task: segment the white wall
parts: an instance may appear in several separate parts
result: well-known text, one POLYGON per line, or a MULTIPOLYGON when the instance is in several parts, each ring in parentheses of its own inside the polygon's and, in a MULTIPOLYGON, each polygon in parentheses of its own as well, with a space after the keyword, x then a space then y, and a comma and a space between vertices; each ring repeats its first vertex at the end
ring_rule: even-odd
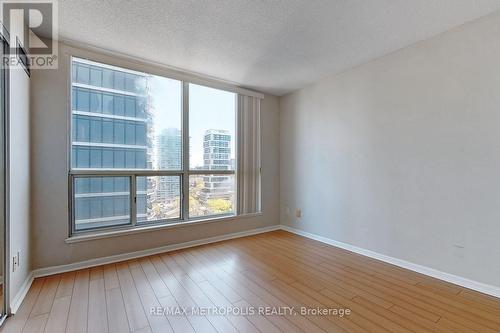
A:
MULTIPOLYGON (((63 48, 60 54, 59 70, 34 71, 31 79, 32 99, 32 152, 33 174, 32 191, 33 213, 32 251, 33 269, 65 264, 96 258, 152 248, 262 227, 279 224, 279 107, 277 98, 267 95, 262 102, 263 174, 263 216, 248 218, 239 218, 234 220, 186 226, 125 236, 68 244, 64 241, 68 234, 68 198, 67 147, 68 133, 67 126, 69 114, 68 105, 68 51, 63 48)), ((129 67, 131 63, 120 59, 89 51, 84 54, 92 59, 129 67)), ((148 65, 141 65, 146 71, 148 65)))
POLYGON ((10 76, 10 258, 8 267, 10 271, 10 296, 11 300, 17 295, 20 290, 22 285, 29 275, 31 267, 30 220, 31 207, 30 204, 30 122, 29 99, 30 86, 28 74, 20 67, 11 67, 10 76), (12 273, 12 257, 16 255, 20 250, 20 266, 12 273))
POLYGON ((340 74, 326 79, 282 98, 280 102, 281 112, 281 223, 312 233, 488 284, 500 287, 500 14, 494 14, 340 74), (302 219, 293 218, 295 208, 302 208, 302 219), (290 208, 291 214, 286 215, 286 207, 290 208))

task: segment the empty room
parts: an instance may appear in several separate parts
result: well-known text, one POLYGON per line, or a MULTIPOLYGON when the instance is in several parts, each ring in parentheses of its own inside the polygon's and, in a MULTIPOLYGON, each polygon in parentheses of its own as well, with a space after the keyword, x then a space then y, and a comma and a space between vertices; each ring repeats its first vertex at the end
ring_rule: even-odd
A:
POLYGON ((271 332, 340 333, 500 332, 500 0, 0 0, 0 333, 149 333, 271 332))

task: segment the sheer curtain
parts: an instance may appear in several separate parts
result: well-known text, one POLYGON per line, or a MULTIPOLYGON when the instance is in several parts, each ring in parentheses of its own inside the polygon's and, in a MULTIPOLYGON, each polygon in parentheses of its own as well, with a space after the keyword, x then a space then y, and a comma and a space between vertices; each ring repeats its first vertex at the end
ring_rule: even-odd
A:
POLYGON ((238 132, 237 152, 238 152, 237 168, 238 214, 248 214, 261 212, 261 154, 260 107, 261 99, 254 97, 238 95, 238 124, 237 128, 238 132))

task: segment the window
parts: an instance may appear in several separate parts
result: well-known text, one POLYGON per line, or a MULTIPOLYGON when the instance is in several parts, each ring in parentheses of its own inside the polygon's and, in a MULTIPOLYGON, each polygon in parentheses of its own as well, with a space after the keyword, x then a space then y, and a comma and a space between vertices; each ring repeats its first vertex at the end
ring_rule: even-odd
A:
POLYGON ((156 223, 174 223, 209 217, 233 215, 237 213, 236 136, 237 95, 233 93, 159 76, 143 73, 73 57, 71 63, 71 152, 70 156, 71 212, 71 233, 86 232, 101 228, 131 228, 156 223))

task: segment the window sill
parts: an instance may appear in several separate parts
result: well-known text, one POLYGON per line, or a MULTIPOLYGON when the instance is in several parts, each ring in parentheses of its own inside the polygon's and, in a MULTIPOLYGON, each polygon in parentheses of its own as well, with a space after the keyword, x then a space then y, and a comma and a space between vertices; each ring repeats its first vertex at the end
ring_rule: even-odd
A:
POLYGON ((241 215, 237 215, 204 219, 188 221, 189 222, 179 222, 167 224, 162 224, 143 226, 127 229, 117 230, 99 231, 85 234, 75 235, 65 239, 65 243, 69 244, 107 238, 122 236, 153 231, 181 227, 190 226, 207 223, 233 220, 241 218, 247 218, 261 216, 262 212, 254 213, 241 215))

